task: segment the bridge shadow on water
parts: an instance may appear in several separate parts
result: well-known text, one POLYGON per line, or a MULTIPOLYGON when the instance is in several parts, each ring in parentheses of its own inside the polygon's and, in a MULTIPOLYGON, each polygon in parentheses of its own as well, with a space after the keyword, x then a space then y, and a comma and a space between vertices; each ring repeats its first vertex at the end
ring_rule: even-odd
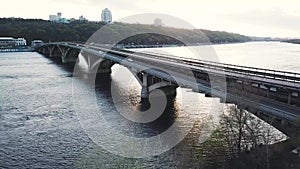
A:
POLYGON ((64 71, 62 72, 66 72, 68 74, 65 76, 69 77, 73 77, 74 67, 75 67, 75 63, 62 63, 61 58, 57 58, 53 57, 54 58, 44 57, 50 61, 49 63, 48 61, 48 64, 52 64, 59 65, 56 67, 60 69, 64 71))
MULTIPOLYGON (((169 128, 173 124, 177 117, 178 111, 178 106, 176 100, 176 95, 166 95, 167 100, 165 108, 158 118, 148 123, 139 123, 131 121, 122 116, 122 115, 117 109, 113 100, 112 93, 112 85, 113 79, 111 73, 100 73, 102 74, 97 74, 95 79, 94 84, 85 83, 85 85, 95 87, 95 92, 97 99, 98 105, 102 105, 99 109, 101 108, 101 112, 109 124, 118 131, 119 131, 125 134, 137 137, 149 137, 154 136, 163 132, 169 128)), ((140 93, 131 93, 125 91, 125 96, 122 97, 134 98, 135 101, 132 102, 132 105, 127 105, 133 107, 137 112, 145 112, 151 108, 151 106, 156 107, 155 103, 150 104, 149 99, 140 99, 140 93)), ((58 65, 57 67, 67 73, 66 77, 74 77, 74 71, 75 63, 63 64, 60 58, 54 58, 47 58, 52 62, 49 64, 54 64, 58 65)), ((113 91, 116 93, 124 93, 124 91, 113 91)), ((155 97, 159 100, 164 98, 155 97)), ((116 90, 122 90, 122 87, 121 87, 116 90)), ((81 80, 84 82, 84 79, 81 80)))
MULTIPOLYGON (((138 123, 128 120, 121 115, 116 108, 114 104, 111 92, 112 88, 111 89, 113 79, 111 73, 100 73, 102 74, 97 74, 95 79, 94 84, 85 83, 87 85, 95 87, 95 92, 97 97, 98 103, 102 105, 107 105, 104 107, 109 108, 107 115, 104 112, 104 117, 107 117, 107 120, 111 120, 111 124, 117 121, 122 122, 118 125, 123 125, 132 126, 136 126, 133 128, 139 128, 140 133, 138 135, 142 134, 142 135, 146 134, 147 137, 156 135, 161 133, 170 127, 174 122, 177 117, 178 109, 176 99, 176 95, 166 95, 167 101, 164 110, 158 118, 151 122, 147 123, 138 123), (144 132, 145 129, 149 132, 144 132), (115 119, 110 118, 113 116, 115 119)), ((135 98, 137 102, 127 106, 133 106, 137 112, 144 112, 150 109, 151 106, 156 107, 155 103, 150 104, 149 99, 140 99, 140 94, 134 93, 124 93, 128 95, 124 97, 135 98)), ((71 77, 76 76, 72 73, 74 73, 74 68, 77 63, 62 63, 60 58, 46 58, 51 61, 50 64, 54 64, 58 65, 57 67, 67 73, 66 77, 71 77)), ((131 130, 127 129, 128 133, 126 134, 130 134, 131 130)), ((164 98, 155 97, 159 100, 164 98)), ((122 130, 126 129, 126 127, 123 127, 122 130)), ((83 83, 86 80, 82 79, 83 83)), ((119 90, 114 92, 119 93, 119 90)), ((132 131, 133 133, 138 131, 132 131)))

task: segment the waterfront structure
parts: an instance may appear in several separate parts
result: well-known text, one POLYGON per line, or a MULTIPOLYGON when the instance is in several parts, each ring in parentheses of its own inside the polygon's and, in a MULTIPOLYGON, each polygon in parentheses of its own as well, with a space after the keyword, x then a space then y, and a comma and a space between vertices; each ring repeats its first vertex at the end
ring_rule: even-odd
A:
POLYGON ((26 46, 27 44, 25 38, 17 38, 16 40, 15 38, 15 42, 16 46, 26 46))
POLYGON ((27 44, 25 39, 23 38, 17 38, 17 39, 10 37, 0 37, 0 47, 15 47, 26 46, 27 44))
POLYGON ((1 37, 0 40, 0 47, 10 47, 15 46, 15 44, 12 37, 1 37))
POLYGON ((108 8, 104 8, 106 9, 102 10, 101 19, 102 22, 107 23, 111 23, 112 21, 112 16, 111 12, 108 8))

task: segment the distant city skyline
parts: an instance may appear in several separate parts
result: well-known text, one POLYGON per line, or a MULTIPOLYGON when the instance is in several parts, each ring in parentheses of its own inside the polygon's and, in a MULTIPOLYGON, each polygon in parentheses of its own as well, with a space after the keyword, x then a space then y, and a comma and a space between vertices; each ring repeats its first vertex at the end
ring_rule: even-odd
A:
MULTIPOLYGON (((14 17, 44 19, 48 20, 50 15, 59 12, 63 13, 65 18, 77 18, 82 16, 91 21, 101 21, 101 13, 103 9, 107 8, 111 10, 113 14, 113 21, 117 21, 125 17, 136 14, 149 13, 157 13, 166 14, 177 17, 186 21, 200 29, 205 29, 232 32, 250 36, 292 38, 300 38, 300 12, 299 8, 300 4, 299 0, 287 0, 283 1, 277 0, 263 0, 242 1, 234 0, 220 1, 216 0, 204 1, 196 1, 192 0, 188 1, 156 0, 142 0, 138 1, 120 0, 105 0, 101 1, 95 0, 29 0, 23 1, 15 0, 5 1, 5 8, 0 10, 0 17, 14 17)), ((180 27, 180 25, 170 25, 164 20, 161 21, 167 26, 175 26, 180 27)), ((152 21, 144 23, 152 24, 152 21)))

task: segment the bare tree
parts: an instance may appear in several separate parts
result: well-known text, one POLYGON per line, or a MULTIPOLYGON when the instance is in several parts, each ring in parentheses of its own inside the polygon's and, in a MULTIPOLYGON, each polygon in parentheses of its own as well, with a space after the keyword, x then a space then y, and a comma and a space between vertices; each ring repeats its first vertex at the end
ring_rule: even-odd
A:
POLYGON ((227 110, 224 114, 221 123, 222 128, 226 134, 226 138, 230 153, 232 158, 236 158, 241 157, 242 152, 244 157, 250 158, 239 161, 240 162, 247 162, 251 161, 253 165, 259 166, 262 168, 270 168, 270 145, 278 141, 283 140, 287 137, 274 128, 273 127, 249 112, 243 109, 239 108, 235 105, 229 105, 227 110), (251 155, 245 156, 244 151, 250 151, 252 149, 251 155))
POLYGON ((224 114, 222 122, 221 122, 227 134, 227 141, 231 150, 232 154, 238 156, 242 151, 243 150, 242 143, 244 139, 243 139, 246 135, 246 122, 249 117, 246 111, 238 108, 235 104, 234 106, 230 106, 229 114, 224 114), (237 151, 237 155, 236 153, 237 151))

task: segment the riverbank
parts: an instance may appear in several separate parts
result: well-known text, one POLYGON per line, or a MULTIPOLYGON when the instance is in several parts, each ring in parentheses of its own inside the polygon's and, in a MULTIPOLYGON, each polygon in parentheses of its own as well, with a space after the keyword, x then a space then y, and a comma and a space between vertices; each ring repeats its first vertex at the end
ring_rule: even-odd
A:
POLYGON ((219 31, 215 31, 200 29, 183 29, 168 27, 160 27, 144 24, 132 24, 116 22, 110 24, 91 22, 72 22, 68 24, 53 23, 45 20, 14 18, 0 18, 0 25, 4 31, 0 32, 0 36, 13 35, 17 37, 24 37, 29 43, 37 38, 36 33, 29 30, 39 30, 39 34, 38 38, 45 42, 70 41, 80 41, 85 42, 92 39, 90 39, 92 35, 100 29, 101 30, 99 38, 93 39, 95 43, 106 44, 115 43, 121 41, 120 43, 128 45, 149 45, 156 44, 158 45, 169 44, 198 43, 210 42, 214 43, 235 42, 241 42, 250 41, 252 38, 239 34, 219 31), (104 39, 102 35, 106 36, 104 39), (104 27, 105 25, 105 29, 101 29, 104 27))
POLYGON ((295 153, 295 147, 291 146, 293 141, 294 140, 287 140, 276 144, 267 146, 265 145, 252 150, 249 152, 244 152, 237 158, 232 159, 229 163, 230 168, 233 169, 243 168, 244 169, 260 168, 285 169, 299 169, 300 167, 300 157, 299 153, 295 153))
POLYGON ((235 44, 251 42, 256 42, 254 41, 246 41, 244 42, 228 42, 212 43, 197 43, 181 44, 167 44, 155 45, 157 44, 149 45, 131 45, 117 44, 116 47, 119 48, 130 49, 147 48, 159 48, 176 47, 193 46, 197 46, 214 45, 218 45, 235 44))

